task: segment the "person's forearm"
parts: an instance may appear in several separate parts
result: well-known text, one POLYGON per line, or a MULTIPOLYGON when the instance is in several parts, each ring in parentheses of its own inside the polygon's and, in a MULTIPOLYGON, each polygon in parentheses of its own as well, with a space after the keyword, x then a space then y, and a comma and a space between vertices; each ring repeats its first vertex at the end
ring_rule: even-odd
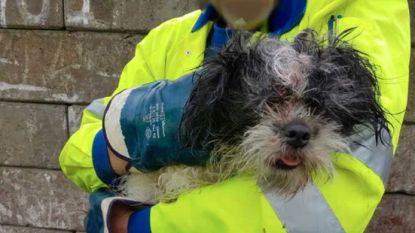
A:
POLYGON ((127 167, 127 161, 121 159, 114 154, 111 149, 107 148, 108 152, 108 154, 111 166, 115 173, 120 176, 127 174, 126 165, 127 167))

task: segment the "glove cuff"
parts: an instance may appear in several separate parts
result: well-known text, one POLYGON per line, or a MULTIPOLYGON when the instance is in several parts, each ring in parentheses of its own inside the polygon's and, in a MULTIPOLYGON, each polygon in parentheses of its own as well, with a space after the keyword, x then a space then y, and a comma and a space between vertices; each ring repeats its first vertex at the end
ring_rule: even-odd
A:
POLYGON ((97 175, 105 184, 110 185, 118 178, 118 176, 114 171, 110 163, 107 147, 107 143, 104 134, 102 130, 100 130, 96 135, 94 139, 92 151, 92 158, 95 171, 97 175))
POLYGON ((150 219, 150 215, 151 207, 146 207, 148 208, 143 209, 132 214, 129 219, 128 224, 128 233, 151 233, 150 219))
MULTIPOLYGON (((108 143, 109 148, 113 151, 115 155, 125 160, 129 160, 130 156, 127 145, 125 141, 125 136, 122 129, 121 121, 122 115, 122 111, 127 100, 131 93, 134 89, 128 89, 121 92, 114 96, 108 104, 104 114, 103 123, 103 127, 104 135, 108 143)), ((135 112, 131 112, 131 114, 135 115, 135 112)), ((133 102, 129 104, 134 104, 133 102)))

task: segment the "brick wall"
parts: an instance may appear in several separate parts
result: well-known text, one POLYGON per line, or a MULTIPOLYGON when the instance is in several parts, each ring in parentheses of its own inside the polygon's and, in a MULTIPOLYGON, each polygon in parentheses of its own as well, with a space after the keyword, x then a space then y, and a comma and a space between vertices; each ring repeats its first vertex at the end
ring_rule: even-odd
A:
MULTIPOLYGON (((109 95, 115 87, 119 75, 123 67, 132 56, 135 44, 141 40, 148 30, 169 18, 177 16, 196 8, 194 0, 104 0, 0 0, 0 63, 0 124, 2 128, 0 132, 0 158, 0 233, 9 232, 58 233, 83 231, 82 222, 88 208, 87 195, 81 192, 63 177, 59 169, 58 155, 63 145, 79 124, 80 111, 94 98, 109 95)), ((415 128, 415 92, 411 92, 405 125, 403 129, 400 146, 393 167, 393 172, 388 191, 367 232, 415 232, 415 128)), ((411 78, 411 85, 415 88, 415 78, 411 78)))

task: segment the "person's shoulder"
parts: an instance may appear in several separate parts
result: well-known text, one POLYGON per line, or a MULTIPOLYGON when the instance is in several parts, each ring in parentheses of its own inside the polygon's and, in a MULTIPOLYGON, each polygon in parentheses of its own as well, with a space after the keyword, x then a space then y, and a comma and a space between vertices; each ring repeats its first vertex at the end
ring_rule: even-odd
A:
POLYGON ((191 32, 192 29, 202 12, 201 10, 196 10, 194 11, 179 17, 173 18, 164 22, 152 30, 150 31, 154 33, 160 32, 158 33, 177 32, 191 32))

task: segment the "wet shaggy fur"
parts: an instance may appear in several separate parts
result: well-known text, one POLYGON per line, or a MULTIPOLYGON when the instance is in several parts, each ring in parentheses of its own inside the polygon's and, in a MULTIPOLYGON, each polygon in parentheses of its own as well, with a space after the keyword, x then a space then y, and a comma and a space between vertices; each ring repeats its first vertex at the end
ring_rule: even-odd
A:
POLYGON ((248 33, 237 33, 229 43, 217 56, 207 59, 197 74, 200 76, 185 107, 179 134, 184 146, 211 151, 211 158, 205 167, 169 166, 156 172, 131 174, 125 180, 123 187, 125 195, 140 201, 150 203, 173 200, 181 193, 203 185, 217 182, 239 174, 253 174, 261 186, 272 190, 284 196, 291 196, 299 191, 318 173, 322 172, 330 176, 334 173, 330 153, 338 151, 347 151, 349 142, 347 137, 354 133, 355 126, 362 125, 371 129, 380 143, 384 143, 381 135, 383 130, 387 130, 387 122, 384 111, 377 101, 380 94, 376 79, 375 70, 366 57, 343 40, 349 31, 344 32, 331 42, 322 41, 313 30, 304 30, 291 42, 283 42, 273 38, 254 38, 248 33), (301 145, 290 142, 292 125, 307 130, 301 145), (295 161, 295 166, 289 166, 286 161, 295 161))

